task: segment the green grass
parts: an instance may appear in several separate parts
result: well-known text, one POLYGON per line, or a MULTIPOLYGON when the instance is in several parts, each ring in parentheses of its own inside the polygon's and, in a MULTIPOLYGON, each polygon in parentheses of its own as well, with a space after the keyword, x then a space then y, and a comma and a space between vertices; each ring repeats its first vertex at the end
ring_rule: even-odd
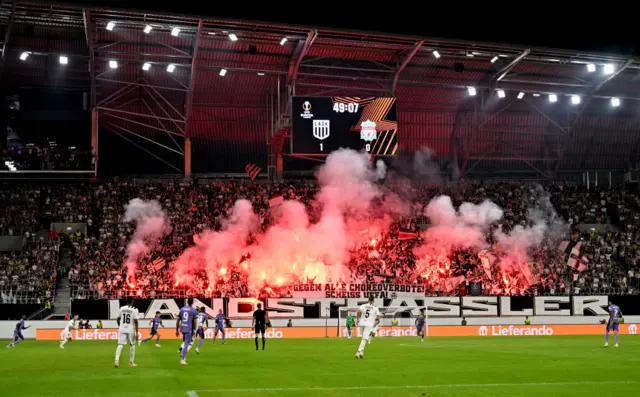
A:
POLYGON ((2 396, 62 396, 66 397, 119 396, 188 397, 187 391, 196 391, 198 397, 290 396, 303 397, 452 396, 550 396, 557 397, 570 396, 591 397, 637 395, 640 384, 640 338, 622 336, 620 348, 603 348, 603 337, 516 337, 428 338, 423 344, 416 338, 378 338, 365 348, 365 360, 355 360, 354 355, 360 340, 267 340, 267 350, 256 352, 252 340, 232 340, 223 345, 206 341, 199 356, 190 351, 187 366, 180 366, 176 340, 164 340, 160 349, 149 342, 136 349, 137 368, 128 368, 128 347, 123 351, 120 369, 113 368, 116 342, 72 342, 62 351, 56 342, 25 341, 13 349, 0 349, 0 387, 2 396))

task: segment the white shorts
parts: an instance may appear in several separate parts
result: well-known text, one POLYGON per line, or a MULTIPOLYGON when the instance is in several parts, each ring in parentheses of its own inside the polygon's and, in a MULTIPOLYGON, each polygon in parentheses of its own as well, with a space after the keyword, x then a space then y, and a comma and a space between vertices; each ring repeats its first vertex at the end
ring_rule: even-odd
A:
POLYGON ((375 324, 372 328, 371 332, 375 335, 376 333, 377 335, 378 326, 376 325, 375 324))
POLYGON ((136 337, 135 332, 130 332, 132 333, 126 332, 119 332, 118 337, 118 343, 119 345, 123 345, 127 344, 134 345, 136 342, 136 337))
POLYGON ((362 339, 368 341, 370 338, 370 336, 373 331, 375 327, 373 326, 363 326, 362 329, 362 339))
POLYGON ((72 335, 70 331, 63 330, 60 335, 62 340, 71 339, 72 337, 72 335))

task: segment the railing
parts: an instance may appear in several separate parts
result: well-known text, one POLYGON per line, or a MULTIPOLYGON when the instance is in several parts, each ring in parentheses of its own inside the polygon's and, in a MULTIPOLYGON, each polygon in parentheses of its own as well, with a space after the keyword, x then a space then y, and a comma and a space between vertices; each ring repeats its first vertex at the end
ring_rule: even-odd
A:
POLYGON ((56 293, 51 293, 51 297, 47 298, 46 295, 47 290, 35 291, 17 291, 11 288, 0 288, 0 304, 44 304, 48 300, 52 302, 56 293))
MULTIPOLYGON (((81 293, 82 298, 76 298, 72 295, 71 300, 125 299, 130 297, 141 299, 159 299, 186 298, 196 296, 210 298, 214 298, 225 297, 229 298, 236 297, 251 297, 249 296, 240 296, 243 294, 236 294, 232 291, 228 291, 222 296, 219 291, 214 291, 206 293, 192 293, 182 290, 176 291, 145 291, 143 294, 136 291, 121 291, 107 292, 103 293, 98 291, 85 291, 81 293)), ((637 295, 639 291, 634 288, 627 289, 608 287, 598 287, 600 288, 588 287, 580 288, 577 294, 574 287, 565 289, 563 293, 557 291, 553 294, 547 291, 541 292, 536 296, 552 296, 591 295, 637 295)), ((488 290, 483 290, 482 296, 491 296, 488 290)), ((533 296, 531 292, 527 291, 523 296, 533 296)), ((288 294, 284 293, 279 297, 284 297, 288 294)), ((456 295, 452 291, 451 296, 456 295)))
POLYGON ((46 319, 46 317, 50 315, 52 311, 51 309, 44 307, 43 307, 27 317, 27 320, 42 320, 46 319))

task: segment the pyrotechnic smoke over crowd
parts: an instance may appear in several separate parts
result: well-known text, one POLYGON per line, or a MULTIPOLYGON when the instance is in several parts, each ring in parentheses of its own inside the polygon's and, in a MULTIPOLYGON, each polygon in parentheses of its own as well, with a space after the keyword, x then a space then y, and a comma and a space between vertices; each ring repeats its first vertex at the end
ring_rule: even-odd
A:
MULTIPOLYGON (((181 254, 173 264, 176 286, 190 287, 206 278, 210 289, 219 279, 227 279, 231 273, 243 272, 247 275, 250 291, 257 291, 266 285, 275 287, 300 282, 352 281, 347 266, 355 248, 388 233, 393 222, 409 214, 409 209, 416 207, 389 186, 398 186, 397 181, 386 181, 386 165, 379 160, 374 167, 368 154, 342 149, 330 154, 317 172, 318 192, 308 208, 297 200, 274 200, 267 217, 268 227, 246 198, 238 198, 219 230, 208 230, 194 237, 194 245, 181 254)), ((450 196, 437 196, 424 207, 424 214, 431 225, 419 234, 420 240, 414 250, 417 259, 413 277, 425 280, 448 279, 451 285, 461 280, 447 273, 455 251, 469 250, 482 257, 483 271, 492 278, 517 282, 528 285, 535 281, 536 272, 529 263, 530 250, 540 245, 556 218, 551 205, 532 205, 528 221, 507 230, 502 230, 503 209, 487 200, 477 204, 464 202, 456 209, 450 196)), ((158 204, 132 200, 127 209, 125 220, 136 220, 138 227, 128 249, 127 266, 130 274, 134 274, 136 258, 148 250, 148 243, 166 233, 166 220, 158 204)))
POLYGON ((137 260, 143 255, 147 254, 156 243, 165 235, 171 232, 171 228, 164 212, 160 204, 156 200, 146 201, 136 198, 130 201, 125 207, 124 222, 135 222, 136 228, 131 240, 127 246, 125 261, 125 266, 127 269, 127 278, 130 284, 134 283, 137 264, 137 260))

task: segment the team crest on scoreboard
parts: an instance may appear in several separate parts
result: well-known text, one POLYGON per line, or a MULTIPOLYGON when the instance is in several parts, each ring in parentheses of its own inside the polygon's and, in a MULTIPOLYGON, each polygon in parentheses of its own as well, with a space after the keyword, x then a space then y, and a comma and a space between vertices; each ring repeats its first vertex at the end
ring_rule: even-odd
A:
POLYGON ((372 141, 376 139, 377 139, 376 123, 370 120, 367 120, 361 123, 361 134, 360 136, 362 140, 368 141, 372 141))
POLYGON ((311 104, 309 101, 305 101, 302 105, 303 113, 301 113, 301 117, 305 119, 309 119, 313 118, 313 114, 311 112, 312 105, 311 104))
POLYGON ((313 136, 319 140, 323 140, 329 137, 330 133, 330 120, 313 120, 313 136))

